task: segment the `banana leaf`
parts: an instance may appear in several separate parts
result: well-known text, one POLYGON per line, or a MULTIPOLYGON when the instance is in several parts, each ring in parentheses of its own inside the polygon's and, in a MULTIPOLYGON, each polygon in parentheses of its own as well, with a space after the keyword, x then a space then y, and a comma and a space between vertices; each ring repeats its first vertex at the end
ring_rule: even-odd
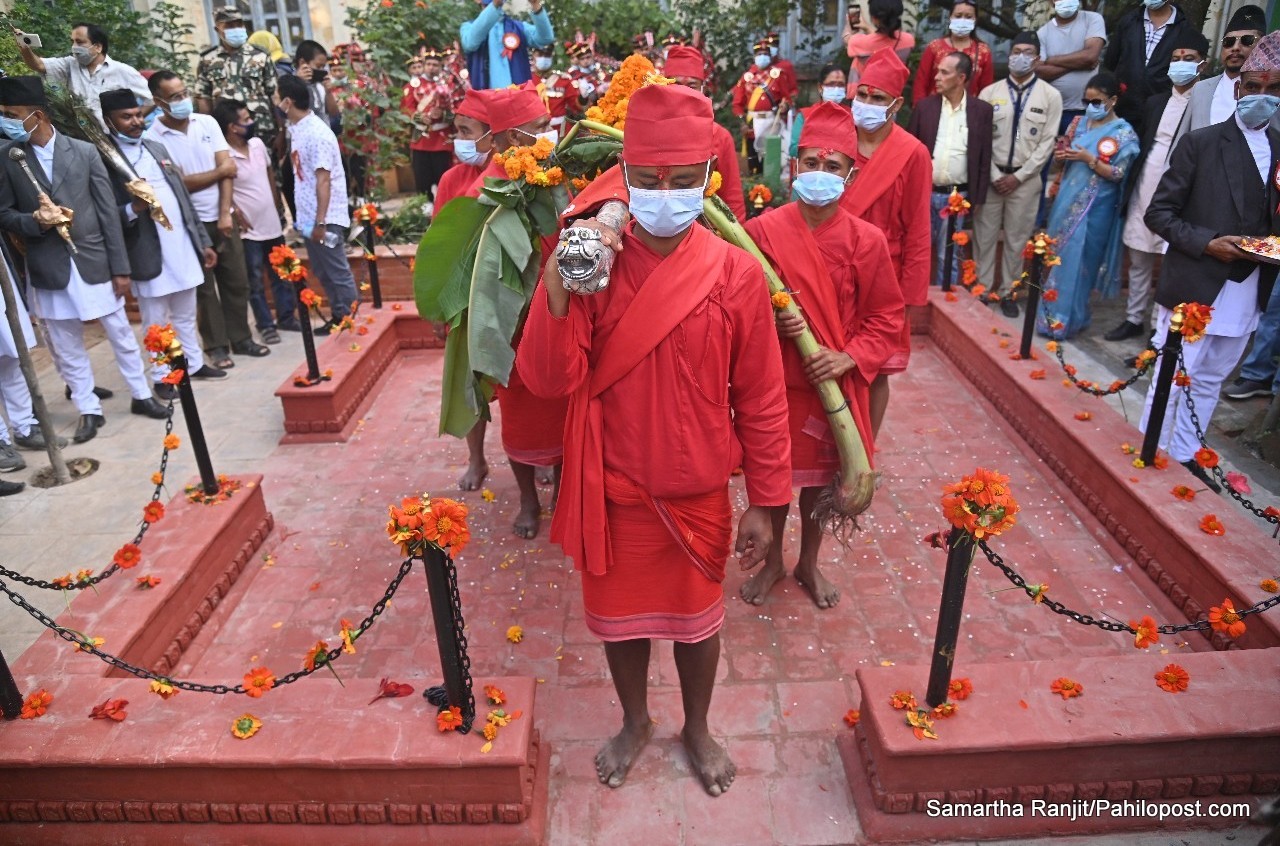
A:
POLYGON ((425 319, 447 322, 453 327, 467 306, 470 295, 471 279, 477 245, 485 222, 495 209, 469 197, 458 197, 451 201, 436 214, 418 246, 414 268, 415 298, 419 313, 425 319))
POLYGON ((468 328, 465 314, 460 316, 458 324, 452 327, 446 340, 445 357, 441 394, 441 406, 439 430, 441 434, 449 434, 460 438, 465 437, 480 419, 489 420, 489 401, 492 397, 493 387, 492 382, 477 378, 467 365, 468 328))
POLYGON ((508 381, 515 356, 511 343, 532 293, 529 277, 536 283, 538 264, 533 258, 534 249, 524 222, 515 210, 500 206, 488 217, 476 247, 467 314, 469 328, 467 350, 470 370, 505 385, 508 381))

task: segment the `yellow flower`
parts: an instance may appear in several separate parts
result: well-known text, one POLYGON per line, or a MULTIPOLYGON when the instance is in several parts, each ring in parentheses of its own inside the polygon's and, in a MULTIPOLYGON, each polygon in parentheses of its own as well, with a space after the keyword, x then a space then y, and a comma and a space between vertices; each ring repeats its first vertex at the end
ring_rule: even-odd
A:
POLYGON ((523 637, 523 631, 520 625, 513 625, 508 628, 506 634, 507 640, 512 643, 518 643, 522 641, 523 637))
POLYGON ((232 731, 233 736, 239 739, 246 739, 253 736, 262 727, 263 723, 252 714, 246 713, 233 720, 232 731))
POLYGON ((150 682, 150 690, 162 698, 166 700, 178 694, 179 690, 174 687, 171 682, 165 679, 155 679, 150 682))
POLYGON ((486 488, 481 491, 481 495, 482 499, 486 502, 495 502, 496 496, 491 489, 486 488))
POLYGON ((778 310, 785 310, 791 305, 791 299, 788 293, 784 291, 775 292, 771 297, 771 301, 774 308, 778 310))
POLYGON ((151 480, 152 484, 159 485, 163 483, 164 475, 159 471, 155 471, 151 476, 151 480))
POLYGON ((723 177, 719 171, 713 171, 710 176, 707 188, 704 193, 704 196, 711 196, 717 193, 720 189, 723 183, 723 177))

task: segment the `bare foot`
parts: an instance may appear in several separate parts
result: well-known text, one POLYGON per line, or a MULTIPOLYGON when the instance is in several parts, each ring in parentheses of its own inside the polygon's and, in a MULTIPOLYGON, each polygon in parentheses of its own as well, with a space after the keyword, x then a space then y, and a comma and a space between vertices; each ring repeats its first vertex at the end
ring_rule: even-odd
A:
POLYGON ((488 465, 483 461, 477 464, 469 464, 467 471, 458 479, 458 486, 461 491, 473 491, 478 490, 488 474, 488 465))
POLYGON ((554 467, 545 467, 537 467, 535 476, 537 484, 542 485, 552 485, 555 481, 555 476, 554 467))
POLYGON ((761 569, 740 587, 740 597, 749 604, 758 606, 763 604, 767 595, 778 581, 786 575, 785 567, 781 562, 774 564, 766 560, 761 569))
POLYGON ((516 536, 526 539, 532 539, 536 537, 540 528, 541 516, 541 505, 535 501, 531 504, 522 504, 514 523, 513 529, 516 536))
POLYGON ((800 562, 793 573, 797 581, 808 592, 819 609, 828 609, 834 607, 840 599, 840 592, 821 572, 816 563, 807 566, 800 562))
POLYGON ((612 788, 617 788, 623 784, 632 765, 652 735, 653 725, 651 721, 646 720, 641 728, 633 729, 625 725, 621 731, 607 742, 597 754, 595 758, 596 769, 600 782, 612 788))
POLYGON ((709 794, 714 797, 718 797, 728 790, 736 775, 736 766, 729 757, 725 749, 708 734, 693 736, 686 727, 681 736, 692 766, 709 794))

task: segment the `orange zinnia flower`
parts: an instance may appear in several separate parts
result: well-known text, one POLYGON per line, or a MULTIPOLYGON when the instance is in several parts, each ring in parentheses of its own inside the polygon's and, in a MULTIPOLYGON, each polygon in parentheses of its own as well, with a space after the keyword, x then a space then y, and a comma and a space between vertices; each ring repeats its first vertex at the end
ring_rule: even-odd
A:
POLYGON ((152 524, 158 521, 164 516, 165 510, 164 505, 158 501, 151 501, 143 508, 143 520, 147 523, 152 524))
POLYGON ((1169 462, 1168 454, 1158 451, 1152 462, 1153 466, 1157 469, 1162 470, 1167 469, 1169 462))
POLYGON ((856 726, 860 720, 860 711, 855 709, 849 709, 843 717, 844 722, 851 728, 856 726))
POLYGON ((506 695, 502 690, 493 685, 485 685, 484 688, 485 695, 489 703, 496 706, 506 703, 506 695))
POLYGON ((153 588, 161 583, 161 578, 150 575, 139 576, 136 581, 139 589, 149 589, 153 588))
POLYGON ((144 337, 144 347, 150 352, 157 355, 166 353, 177 335, 170 323, 163 326, 153 324, 148 327, 144 337))
POLYGON ((968 678, 962 678, 960 679, 952 679, 948 688, 948 695, 950 699, 962 701, 968 698, 973 692, 973 686, 971 682, 968 678))
POLYGON ((304 669, 311 671, 315 670, 317 666, 322 665, 327 662, 327 657, 329 649, 327 642, 321 640, 314 645, 305 656, 303 665, 304 669))
POLYGON ((1083 692, 1083 686, 1079 683, 1071 679, 1064 677, 1055 680, 1051 685, 1051 692, 1059 694, 1065 699, 1081 696, 1083 692))
POLYGON ((1183 304, 1183 322, 1181 331, 1186 343, 1193 343, 1199 340, 1204 336, 1207 326, 1212 320, 1212 307, 1194 303, 1183 304))
POLYGON ((1225 598, 1221 606, 1212 606, 1207 617, 1214 631, 1224 632, 1232 638, 1238 638, 1245 633, 1246 627, 1239 613, 1234 607, 1232 600, 1225 598))
POLYGON ((1201 531, 1214 536, 1221 536, 1225 534, 1225 528, 1219 520, 1214 514, 1208 514, 1203 517, 1200 522, 1199 527, 1201 531))
POLYGON ((43 716, 53 701, 53 695, 46 690, 42 688, 27 697, 22 706, 20 714, 20 719, 33 719, 43 716))
POLYGON ((1219 463, 1219 456, 1215 451, 1207 447, 1201 447, 1194 455, 1194 459, 1199 466, 1208 469, 1217 467, 1219 463))
POLYGON ((968 245, 970 241, 969 233, 965 231, 957 231, 952 236, 952 240, 955 245, 963 247, 968 245))
POLYGON ((451 555, 456 555, 464 548, 470 537, 466 523, 467 511, 466 506, 452 499, 438 498, 431 502, 430 514, 425 518, 423 526, 423 537, 443 548, 448 547, 451 555))
POLYGON ((128 701, 123 699, 105 700, 101 705, 94 707, 88 717, 94 719, 106 719, 118 722, 123 721, 127 715, 123 709, 128 705, 128 701))
POLYGON ((911 691, 901 690, 894 693, 891 697, 890 703, 893 708, 899 710, 914 709, 917 704, 915 697, 911 691))
POLYGON ((131 543, 127 543, 117 550, 113 557, 113 563, 123 569, 129 569, 135 566, 139 563, 141 556, 139 547, 131 543))
POLYGON ((299 299, 303 304, 309 308, 314 308, 319 306, 320 302, 319 296, 309 288, 305 288, 299 294, 299 299))
POLYGON ((1177 485, 1172 488, 1171 493, 1177 498, 1184 501, 1192 501, 1198 492, 1185 485, 1177 485))
POLYGON ((1159 641, 1158 625, 1151 616, 1145 616, 1139 621, 1129 621, 1129 627, 1135 631, 1135 648, 1144 649, 1159 641))
POLYGON ((459 706, 453 706, 439 712, 437 716, 437 725, 440 732, 456 731, 461 725, 462 721, 461 710, 459 706))
POLYGON ((252 668, 243 678, 246 695, 258 699, 275 686, 276 678, 267 667, 252 668))
POLYGON ((1189 683, 1189 673, 1179 665, 1170 663, 1163 670, 1155 674, 1154 678, 1161 689, 1171 693, 1175 693, 1187 690, 1189 683))
POLYGON ((1029 377, 1033 380, 1044 380, 1047 375, 1046 369, 1037 369, 1029 372, 1029 377))
POLYGON ((1058 289, 1047 289, 1042 292, 1042 298, 1044 301, 1049 303, 1056 302, 1058 298, 1058 289))
POLYGON ((930 716, 934 719, 945 719, 954 716, 958 710, 958 706, 952 702, 945 702, 931 709, 930 716))
POLYGON ((1074 418, 1079 421, 1087 421, 1092 419, 1092 413, 1085 411, 1075 413, 1074 418))
POLYGON ((1280 583, 1278 583, 1276 579, 1267 578, 1260 581, 1259 587, 1265 592, 1274 594, 1280 592, 1280 583))

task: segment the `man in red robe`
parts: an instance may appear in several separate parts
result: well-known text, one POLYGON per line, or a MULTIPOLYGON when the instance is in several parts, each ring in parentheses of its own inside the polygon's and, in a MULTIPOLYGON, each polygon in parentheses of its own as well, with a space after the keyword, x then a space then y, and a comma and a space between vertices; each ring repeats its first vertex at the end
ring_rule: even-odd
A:
MULTIPOLYGON (((535 467, 559 467, 563 454, 562 444, 567 406, 566 398, 546 399, 535 395, 526 387, 518 361, 512 368, 507 384, 496 386, 495 392, 502 415, 502 442, 520 491, 521 503, 514 526, 516 535, 527 539, 535 537, 540 525, 541 510, 535 467)), ((550 116, 534 85, 527 84, 521 88, 487 89, 471 94, 480 97, 488 116, 493 151, 500 153, 512 147, 534 145, 541 134, 554 142, 559 135, 550 127, 550 116)), ((486 178, 508 179, 505 170, 492 159, 466 192, 468 196, 478 197, 486 178)), ((542 258, 546 261, 555 245, 555 239, 543 239, 542 258)), ((522 331, 518 329, 511 345, 518 350, 522 331)))
MULTIPOLYGON (((740 221, 746 220, 747 214, 744 194, 741 182, 739 159, 733 137, 728 130, 718 124, 713 124, 713 149, 716 156, 716 170, 721 174, 722 182, 716 194, 726 203, 740 221)), ((705 94, 705 62, 703 56, 694 48, 677 44, 669 48, 663 73, 677 82, 705 94)))
MULTIPOLYGON (((930 264, 932 167, 931 152, 893 121, 904 102, 902 93, 910 73, 893 50, 885 48, 872 55, 860 78, 852 108, 858 138, 857 177, 850 190, 842 194, 841 205, 846 211, 878 227, 886 236, 897 280, 906 306, 926 305, 930 264)), ((905 321, 897 350, 881 368, 870 389, 870 416, 873 433, 878 433, 889 399, 888 376, 906 370, 910 352, 910 325, 905 321)))
MULTIPOLYGON (((599 780, 617 788, 653 731, 646 700, 651 639, 672 639, 686 717, 682 737, 694 770, 711 796, 718 796, 730 786, 736 771, 724 748, 710 736, 707 719, 720 649, 718 632, 725 614, 722 585, 733 536, 728 481, 736 466, 743 467, 749 506, 738 523, 736 555, 745 570, 762 560, 772 540, 770 509, 790 500, 787 422, 781 355, 759 262, 695 224, 712 165, 712 108, 709 99, 681 85, 651 85, 632 95, 622 153, 632 222, 620 233, 588 220, 618 252, 607 289, 588 297, 566 292, 554 261, 548 264, 532 304, 517 362, 530 387, 543 396, 571 396, 565 439, 565 472, 551 532, 581 572, 587 625, 602 640, 623 712, 623 728, 595 757, 599 780)), ((587 212, 591 202, 580 195, 569 214, 587 212)))
MULTIPOLYGON (((804 314, 804 319, 778 310, 776 323, 781 336, 790 426, 792 485, 800 488, 801 547, 794 575, 820 609, 836 605, 840 591, 819 571, 818 559, 823 530, 813 515, 820 494, 839 470, 839 456, 823 405, 814 386, 823 379, 838 379, 870 457, 874 455, 868 403, 870 385, 899 346, 906 309, 897 284, 885 237, 878 228, 844 211, 838 203, 853 172, 859 142, 847 109, 826 101, 810 110, 803 126, 798 148, 798 173, 792 184, 793 202, 745 222, 746 231, 772 263, 804 314), (800 334, 807 322, 821 349, 802 359, 792 339, 800 334)), ((786 575, 782 545, 789 503, 773 509, 773 542, 763 568, 740 588, 742 599, 759 606, 773 586, 786 575)))

